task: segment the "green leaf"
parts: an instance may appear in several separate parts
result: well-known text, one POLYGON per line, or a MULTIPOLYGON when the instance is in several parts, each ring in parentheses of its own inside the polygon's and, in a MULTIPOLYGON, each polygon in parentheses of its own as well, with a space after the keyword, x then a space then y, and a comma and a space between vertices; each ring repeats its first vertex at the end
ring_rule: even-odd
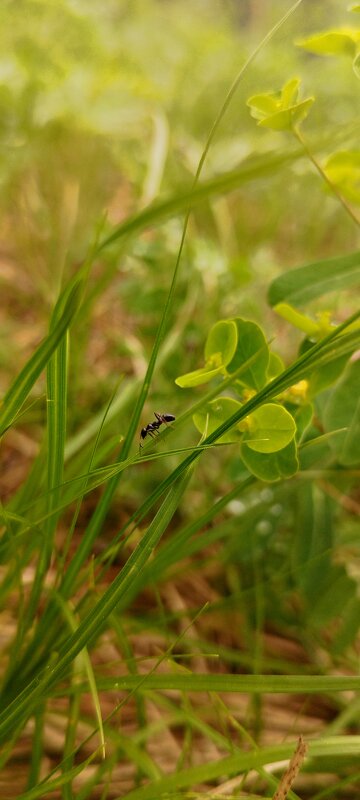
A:
POLYGON ((267 372, 269 361, 269 350, 263 333, 260 327, 255 323, 238 318, 234 318, 235 324, 236 322, 238 338, 236 351, 232 360, 227 366, 227 372, 230 374, 234 372, 244 363, 258 352, 258 357, 254 363, 241 376, 241 382, 249 387, 257 390, 263 387, 267 381, 267 372))
POLYGON ((272 307, 281 302, 288 302, 296 306, 305 304, 329 292, 342 290, 358 284, 360 280, 360 252, 354 252, 349 255, 333 258, 311 263, 286 272, 277 278, 271 283, 268 294, 268 301, 272 307))
POLYGON ((353 203, 360 203, 360 151, 340 151, 331 155, 324 164, 324 170, 332 183, 337 186, 343 195, 353 203))
POLYGON ((269 362, 267 372, 267 380, 271 380, 281 373, 285 368, 284 362, 280 356, 274 352, 270 351, 269 356, 269 362))
POLYGON ((296 432, 296 425, 292 416, 283 406, 273 403, 269 403, 263 405, 257 409, 247 417, 248 428, 244 436, 244 441, 249 448, 260 453, 273 453, 284 449, 291 441, 294 437, 296 432))
POLYGON ((258 122, 258 126, 266 127, 280 131, 290 131, 306 118, 315 99, 316 98, 311 97, 290 107, 277 112, 276 113, 265 118, 258 122))
POLYGON ((212 369, 206 366, 192 372, 182 375, 175 379, 175 383, 182 388, 189 388, 201 385, 209 382, 213 378, 223 372, 223 367, 222 365, 214 369, 212 369))
MULTIPOLYGON (((242 406, 236 399, 228 397, 220 397, 208 403, 201 411, 193 414, 193 420, 196 427, 201 434, 210 434, 224 422, 242 406)), ((238 429, 233 428, 220 437, 218 441, 225 443, 233 443, 236 439, 240 439, 241 434, 238 429)))
POLYGON ((251 96, 247 102, 252 116, 258 121, 258 125, 268 127, 277 130, 291 130, 303 120, 307 115, 315 98, 308 98, 302 101, 297 101, 300 84, 300 79, 294 78, 287 82, 280 92, 268 93, 251 96))
POLYGON ((344 370, 349 358, 348 354, 336 357, 327 364, 318 367, 309 375, 308 396, 312 398, 334 384, 344 370))
POLYGON ((310 425, 312 421, 314 412, 313 407, 311 403, 306 403, 297 409, 294 415, 296 426, 297 431, 296 436, 297 441, 300 441, 305 432, 310 425))
POLYGON ((296 42, 296 45, 313 53, 321 55, 344 55, 354 57, 356 52, 356 44, 359 39, 359 32, 351 29, 342 31, 338 30, 325 32, 314 35, 296 42))
POLYGON ((205 347, 205 355, 206 365, 213 364, 214 367, 221 365, 227 366, 232 359, 235 353, 238 339, 237 326, 233 320, 223 320, 216 323, 211 329, 208 335, 205 347))
POLYGON ((252 156, 244 160, 240 167, 205 181, 200 182, 189 190, 177 192, 161 202, 154 202, 135 215, 129 217, 112 231, 99 245, 95 254, 97 254, 120 239, 136 233, 152 226, 160 224, 164 219, 173 216, 177 216, 188 209, 197 205, 212 196, 222 195, 235 189, 251 181, 276 173, 280 168, 288 163, 293 163, 302 154, 298 151, 287 153, 270 152, 260 156, 252 156))
MULTIPOLYGON (((319 364, 306 375, 308 382, 308 388, 307 393, 310 398, 314 397, 328 387, 335 383, 343 371, 349 358, 349 353, 337 355, 335 350, 333 358, 323 365, 319 364)), ((299 354, 306 353, 313 345, 313 341, 306 337, 301 344, 299 350, 299 354)))
POLYGON ((208 335, 205 347, 205 355, 206 363, 204 367, 194 371, 178 377, 174 382, 182 388, 188 388, 197 386, 208 382, 214 377, 224 371, 224 367, 231 361, 236 350, 237 342, 237 327, 234 321, 230 320, 223 320, 216 323, 211 329, 208 335))
POLYGON ((10 427, 25 401, 35 382, 48 362, 70 324, 78 308, 82 287, 82 283, 76 283, 70 292, 62 315, 52 329, 48 336, 44 339, 28 362, 23 368, 4 397, 2 407, 0 414, 0 435, 2 435, 8 427, 10 427))
POLYGON ((294 438, 284 449, 274 453, 260 453, 250 448, 246 442, 242 442, 241 447, 241 455, 245 465, 251 473, 258 478, 267 482, 274 482, 278 480, 292 477, 298 470, 299 465, 298 462, 295 442, 294 438))
POLYGON ((312 320, 307 316, 294 309, 290 304, 281 302, 274 306, 274 311, 280 316, 295 327, 310 336, 317 338, 319 333, 319 325, 312 320))
POLYGON ((278 109, 278 101, 279 95, 274 93, 263 93, 265 94, 254 95, 247 100, 247 106, 250 107, 250 111, 253 118, 260 120, 267 116, 275 113, 278 109))
POLYGON ((341 465, 350 466, 360 462, 360 452, 359 448, 360 434, 360 359, 349 364, 342 378, 334 389, 325 408, 324 419, 325 428, 328 432, 346 427, 346 431, 330 438, 330 445, 341 465))

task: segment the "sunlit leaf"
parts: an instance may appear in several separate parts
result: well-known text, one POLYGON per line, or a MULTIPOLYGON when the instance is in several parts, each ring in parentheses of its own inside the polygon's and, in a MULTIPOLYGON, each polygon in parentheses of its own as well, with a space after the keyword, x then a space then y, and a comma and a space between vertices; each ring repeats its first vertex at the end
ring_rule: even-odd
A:
POLYGON ((353 203, 360 203, 360 151, 343 151, 332 154, 324 164, 324 169, 331 182, 338 187, 342 194, 353 203))
POLYGON ((182 375, 175 379, 175 383, 182 388, 189 388, 201 385, 207 383, 215 377, 223 372, 223 368, 221 364, 220 366, 214 369, 206 366, 192 372, 182 375))
POLYGON ((229 364, 235 353, 238 339, 237 326, 233 320, 221 320, 212 326, 207 338, 205 348, 205 356, 206 364, 213 362, 215 367, 218 362, 225 366, 229 364))
POLYGON ((247 418, 248 428, 244 436, 244 441, 250 449, 260 453, 272 453, 284 449, 295 436, 296 429, 296 425, 292 416, 283 406, 273 403, 269 403, 261 406, 247 418))
POLYGON ((359 39, 359 32, 354 30, 349 29, 347 30, 337 30, 320 33, 297 41, 296 44, 300 47, 318 55, 345 55, 354 57, 356 50, 356 44, 359 39))
POLYGON ((244 363, 258 352, 258 356, 255 361, 241 376, 241 382, 253 389, 260 389, 265 385, 267 378, 267 370, 269 362, 269 350, 263 333, 260 327, 255 323, 239 318, 234 318, 237 328, 238 338, 236 351, 232 360, 227 366, 227 372, 231 374, 237 370, 244 363))
POLYGON ((250 97, 246 104, 249 106, 251 115, 258 120, 258 125, 268 127, 277 130, 291 130, 299 124, 307 115, 315 99, 311 97, 299 102, 298 97, 300 83, 299 79, 295 78, 288 81, 284 86, 280 92, 269 93, 250 97))
POLYGON ((311 107, 315 100, 312 96, 301 102, 268 116, 257 123, 262 127, 266 127, 280 131, 287 131, 291 130, 295 127, 307 117, 311 107))

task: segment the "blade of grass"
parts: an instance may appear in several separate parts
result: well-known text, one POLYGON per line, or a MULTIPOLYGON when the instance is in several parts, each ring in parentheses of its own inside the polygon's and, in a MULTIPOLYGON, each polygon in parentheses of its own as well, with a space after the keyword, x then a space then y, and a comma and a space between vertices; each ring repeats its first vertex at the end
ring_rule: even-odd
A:
POLYGON ((34 731, 32 739, 32 743, 30 765, 30 769, 28 779, 28 789, 30 789, 38 783, 40 774, 41 764, 43 758, 44 724, 44 718, 45 704, 41 702, 35 712, 34 719, 35 723, 34 727, 34 731))
MULTIPOLYGON (((304 675, 276 675, 248 674, 244 675, 230 674, 196 674, 179 671, 177 674, 171 673, 149 675, 145 682, 141 686, 141 691, 152 690, 164 691, 173 690, 191 692, 209 692, 226 693, 237 692, 253 694, 271 693, 275 694, 292 693, 306 694, 339 692, 360 690, 360 676, 304 675)), ((132 690, 138 686, 139 676, 127 675, 98 679, 98 690, 132 690)))
POLYGON ((51 357, 72 321, 78 309, 81 293, 81 284, 79 279, 71 288, 64 304, 64 308, 60 317, 49 334, 42 342, 18 375, 4 397, 0 414, 0 436, 12 425, 32 387, 51 357))
MULTIPOLYGON (((104 732, 99 697, 95 678, 87 647, 85 647, 77 657, 81 657, 83 664, 79 663, 79 669, 82 669, 83 665, 87 676, 88 685, 92 698, 98 725, 100 744, 100 749, 103 760, 106 757, 104 732)), ((55 591, 54 598, 61 610, 63 615, 66 620, 71 631, 75 633, 78 627, 78 623, 72 610, 70 609, 69 604, 64 601, 59 593, 55 591)))
POLYGON ((66 434, 68 355, 68 348, 67 333, 64 337, 49 362, 47 369, 47 439, 48 443, 47 452, 47 512, 48 516, 44 528, 44 545, 41 549, 26 614, 27 623, 30 627, 40 599, 45 577, 49 567, 53 551, 55 532, 59 513, 53 512, 59 504, 61 492, 59 488, 63 479, 65 438, 66 434))
POLYGON ((42 784, 35 786, 28 791, 17 796, 17 800, 35 800, 40 797, 49 792, 51 793, 64 786, 71 781, 73 781, 76 776, 82 773, 86 766, 89 766, 96 756, 96 752, 95 752, 82 762, 69 770, 65 773, 55 778, 46 785, 42 784))
MULTIPOLYGON (((177 216, 212 196, 221 195, 234 190, 245 183, 265 177, 274 173, 282 166, 289 164, 296 160, 302 151, 295 149, 286 153, 269 152, 265 155, 250 156, 237 168, 221 175, 191 186, 188 190, 178 193, 160 202, 153 203, 138 213, 130 217, 124 222, 117 226, 114 231, 99 243, 98 253, 122 238, 136 234, 151 226, 160 224, 167 218, 171 216, 177 216)), ((267 42, 263 41, 261 47, 267 42)))
MULTIPOLYGON (((258 748, 246 753, 240 753, 198 766, 188 768, 163 778, 148 785, 137 788, 125 795, 123 800, 149 800, 156 799, 168 793, 200 784, 204 784, 226 775, 234 775, 261 767, 267 764, 273 764, 291 758, 294 747, 293 743, 258 748)), ((310 758, 333 755, 346 748, 346 742, 349 746, 348 754, 358 758, 360 751, 360 736, 347 737, 343 736, 332 739, 313 741, 309 742, 309 750, 308 754, 310 758)))

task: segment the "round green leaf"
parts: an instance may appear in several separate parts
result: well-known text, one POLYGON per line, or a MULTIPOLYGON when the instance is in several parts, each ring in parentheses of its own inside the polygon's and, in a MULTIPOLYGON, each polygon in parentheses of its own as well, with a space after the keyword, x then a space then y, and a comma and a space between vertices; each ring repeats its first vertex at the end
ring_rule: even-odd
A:
POLYGON ((280 479, 289 478, 296 474, 299 467, 295 443, 293 439, 284 449, 274 453, 260 453, 253 450, 244 441, 241 445, 241 455, 244 463, 248 470, 258 478, 267 482, 274 482, 280 479))
POLYGON ((220 320, 211 329, 208 335, 205 347, 205 358, 207 365, 218 366, 221 364, 225 366, 229 364, 235 353, 237 344, 237 328, 234 320, 220 320))
POLYGON ((260 453, 273 453, 281 450, 287 446, 294 437, 296 432, 296 425, 292 416, 286 409, 279 405, 273 403, 269 403, 260 407, 247 417, 249 428, 244 437, 244 441, 250 449, 260 453))
POLYGON ((284 362, 280 356, 273 352, 269 352, 269 362, 267 372, 267 376, 268 380, 271 380, 278 376, 285 368, 284 362))
MULTIPOLYGON (((227 397, 220 397, 206 404, 203 409, 193 415, 193 421, 196 427, 201 434, 210 434, 238 410, 242 406, 237 400, 227 397)), ((241 434, 236 428, 232 428, 217 441, 229 443, 240 438, 241 434)))
POLYGON ((235 317, 234 322, 237 328, 237 346, 233 358, 227 366, 227 372, 232 373, 237 370, 250 359, 257 355, 251 366, 244 368, 244 372, 239 375, 238 380, 242 383, 251 388, 258 390, 266 384, 267 380, 267 370, 269 362, 269 350, 263 333, 260 327, 255 323, 235 317))

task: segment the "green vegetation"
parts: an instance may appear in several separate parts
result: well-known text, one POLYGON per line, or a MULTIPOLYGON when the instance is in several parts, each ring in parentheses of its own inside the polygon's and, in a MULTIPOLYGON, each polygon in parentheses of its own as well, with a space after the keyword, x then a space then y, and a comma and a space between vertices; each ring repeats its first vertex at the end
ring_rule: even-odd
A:
POLYGON ((356 295, 360 280, 358 107, 360 34, 357 3, 350 9, 337 2, 247 2, 128 0, 6 0, 0 10, 1 273, 0 349, 1 521, 0 556, 2 626, 0 734, 0 798, 125 799, 224 797, 311 800, 355 798, 360 776, 359 619, 360 315, 356 295), (175 416, 174 422, 157 424, 155 414, 175 416), (151 423, 147 436, 139 444, 140 430, 151 423))

